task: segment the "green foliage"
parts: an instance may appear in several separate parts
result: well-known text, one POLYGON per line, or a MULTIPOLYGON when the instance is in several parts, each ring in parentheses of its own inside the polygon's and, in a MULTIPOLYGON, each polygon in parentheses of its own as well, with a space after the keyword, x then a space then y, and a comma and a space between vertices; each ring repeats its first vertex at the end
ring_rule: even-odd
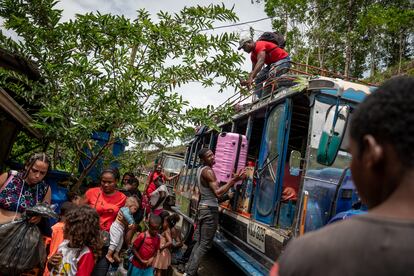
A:
POLYGON ((344 73, 346 67, 349 67, 349 75, 355 77, 362 77, 366 71, 370 71, 372 75, 389 67, 413 58, 413 47, 414 13, 412 1, 406 0, 387 1, 383 0, 314 0, 310 1, 298 0, 265 0, 265 11, 268 15, 273 17, 273 28, 285 34, 287 38, 287 48, 296 62, 322 67, 335 72, 344 73))
MULTIPOLYGON (((57 2, 51 0, 23 1, 5 0, 0 2, 0 15, 4 21, 4 27, 17 33, 19 39, 12 39, 0 33, 0 47, 22 55, 36 62, 42 77, 42 81, 36 83, 4 70, 0 71, 0 79, 2 86, 10 77, 19 78, 32 89, 13 87, 18 94, 30 102, 40 104, 42 109, 36 114, 34 126, 41 129, 54 148, 72 150, 77 156, 74 161, 81 156, 83 147, 94 149, 94 142, 89 139, 94 131, 108 131, 112 136, 103 150, 91 157, 91 161, 106 153, 117 139, 132 139, 140 145, 137 153, 142 153, 142 148, 156 141, 172 141, 177 137, 176 132, 185 128, 188 121, 198 121, 206 114, 194 111, 183 112, 188 103, 176 92, 184 83, 201 82, 205 87, 217 85, 222 89, 237 85, 242 72, 238 67, 243 58, 230 48, 237 42, 237 34, 208 35, 201 30, 209 28, 217 21, 234 21, 238 19, 232 10, 219 5, 188 7, 175 14, 160 11, 155 22, 146 10, 138 10, 135 21, 118 15, 94 13, 78 14, 75 19, 65 22, 61 22, 62 11, 54 8, 57 2)), ((141 158, 134 156, 139 164, 141 158)))

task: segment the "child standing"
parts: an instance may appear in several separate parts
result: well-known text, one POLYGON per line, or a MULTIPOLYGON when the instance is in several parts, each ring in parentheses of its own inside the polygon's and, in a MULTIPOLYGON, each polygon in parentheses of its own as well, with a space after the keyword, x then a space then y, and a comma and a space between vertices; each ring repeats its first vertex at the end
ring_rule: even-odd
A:
POLYGON ((99 216, 95 210, 87 206, 80 206, 69 211, 65 217, 64 236, 65 240, 59 245, 57 252, 48 261, 48 267, 50 271, 50 275, 73 275, 82 276, 91 275, 94 266, 94 262, 102 247, 102 242, 100 239, 99 216))
POLYGON ((178 217, 173 215, 171 217, 167 211, 163 211, 160 215, 163 223, 162 226, 163 231, 161 235, 161 241, 160 248, 154 260, 153 265, 155 269, 155 276, 161 276, 162 271, 168 269, 171 263, 171 257, 170 248, 172 245, 171 231, 170 228, 174 227, 174 226, 178 217))
MULTIPOLYGON (((115 261, 119 263, 121 261, 119 255, 119 251, 121 250, 123 243, 125 231, 125 227, 124 223, 118 217, 112 224, 110 228, 110 243, 108 253, 105 255, 109 262, 113 263, 115 261)), ((120 209, 120 211, 122 214, 123 218, 127 221, 129 229, 134 227, 135 221, 133 215, 138 211, 139 205, 138 201, 136 197, 128 197, 126 201, 125 206, 120 209)))
POLYGON ((171 250, 172 259, 171 264, 178 264, 182 254, 181 249, 183 245, 183 242, 181 236, 181 231, 179 228, 175 227, 177 223, 180 219, 179 215, 174 213, 167 218, 170 228, 171 232, 172 244, 170 252, 171 250))
POLYGON ((158 215, 151 214, 149 218, 149 229, 145 232, 141 233, 134 242, 132 250, 133 256, 129 267, 127 276, 154 276, 154 271, 152 265, 155 256, 160 247, 160 238, 158 232, 160 228, 162 220, 158 215))
MULTIPOLYGON (((57 251, 57 250, 59 246, 64 240, 64 236, 63 232, 65 223, 65 217, 67 213, 71 210, 76 207, 72 202, 65 202, 61 205, 60 214, 60 220, 56 224, 51 227, 52 231, 52 233, 49 252, 48 258, 52 257, 57 251)), ((46 266, 43 276, 48 276, 50 273, 46 266)))

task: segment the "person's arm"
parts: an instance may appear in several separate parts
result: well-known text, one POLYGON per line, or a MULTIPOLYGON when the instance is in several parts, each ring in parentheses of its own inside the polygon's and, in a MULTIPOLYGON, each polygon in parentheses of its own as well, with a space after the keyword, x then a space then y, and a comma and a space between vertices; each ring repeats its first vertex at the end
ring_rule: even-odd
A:
POLYGON ((47 266, 50 272, 53 268, 57 268, 62 260, 63 256, 61 252, 57 252, 48 259, 47 266))
POLYGON ((220 203, 224 202, 233 198, 234 192, 229 192, 225 194, 218 198, 218 203, 220 203))
POLYGON ((143 191, 145 195, 145 193, 146 193, 149 186, 152 180, 153 176, 153 173, 155 172, 151 172, 148 177, 147 182, 145 186, 143 191))
POLYGON ((248 80, 247 79, 248 84, 251 84, 256 76, 259 72, 263 66, 265 62, 266 52, 264 51, 260 51, 257 55, 257 61, 249 75, 248 80))
POLYGON ((162 246, 161 245, 159 250, 162 250, 171 246, 172 244, 172 240, 170 231, 166 231, 165 234, 166 243, 162 246))
POLYGON ((51 190, 50 186, 49 186, 46 194, 43 200, 44 204, 45 203, 51 204, 51 190))
POLYGON ((87 276, 91 275, 95 264, 94 261, 94 257, 92 252, 90 252, 85 254, 84 254, 80 259, 78 263, 78 267, 77 271, 76 276, 87 276))
POLYGON ((234 184, 240 180, 245 178, 246 174, 244 169, 239 171, 239 173, 234 176, 229 182, 224 185, 220 187, 215 175, 212 169, 208 167, 202 171, 201 175, 209 184, 209 186, 213 191, 217 198, 218 198, 227 192, 234 184))
POLYGON ((8 173, 6 172, 0 175, 0 189, 2 188, 6 181, 8 177, 8 173))
POLYGON ((155 205, 151 207, 154 209, 156 209, 164 200, 167 195, 168 194, 164 191, 159 191, 159 196, 158 201, 154 204, 155 205))
POLYGON ((120 210, 123 216, 126 220, 129 225, 134 224, 135 222, 133 217, 129 209, 130 208, 124 207, 123 206, 120 210))
POLYGON ((183 242, 181 238, 181 231, 174 227, 174 228, 170 230, 173 232, 175 232, 174 236, 174 240, 176 241, 175 245, 172 246, 175 248, 181 248, 183 246, 183 242))
POLYGON ((176 174, 176 175, 169 177, 165 176, 166 181, 170 181, 175 179, 179 177, 180 175, 181 174, 176 174))

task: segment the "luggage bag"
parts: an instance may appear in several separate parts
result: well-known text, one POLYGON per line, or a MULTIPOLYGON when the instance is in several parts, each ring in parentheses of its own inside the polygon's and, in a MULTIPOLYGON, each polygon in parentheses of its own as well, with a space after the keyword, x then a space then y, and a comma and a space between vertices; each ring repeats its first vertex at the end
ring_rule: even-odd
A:
MULTIPOLYGON (((241 169, 245 168, 247 156, 248 144, 246 136, 236 133, 228 133, 224 132, 219 134, 217 141, 215 155, 215 163, 213 167, 213 171, 215 172, 218 182, 222 182, 226 183, 232 178, 233 174, 237 172, 241 169)), ((240 185, 241 182, 235 183, 240 185)))

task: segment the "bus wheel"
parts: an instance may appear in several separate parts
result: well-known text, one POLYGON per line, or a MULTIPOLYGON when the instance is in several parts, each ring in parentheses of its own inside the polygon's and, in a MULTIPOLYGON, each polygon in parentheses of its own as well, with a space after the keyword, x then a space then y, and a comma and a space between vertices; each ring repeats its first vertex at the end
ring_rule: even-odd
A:
POLYGON ((187 246, 189 242, 191 242, 194 231, 193 225, 189 222, 187 220, 183 219, 181 231, 181 237, 183 241, 187 246))

